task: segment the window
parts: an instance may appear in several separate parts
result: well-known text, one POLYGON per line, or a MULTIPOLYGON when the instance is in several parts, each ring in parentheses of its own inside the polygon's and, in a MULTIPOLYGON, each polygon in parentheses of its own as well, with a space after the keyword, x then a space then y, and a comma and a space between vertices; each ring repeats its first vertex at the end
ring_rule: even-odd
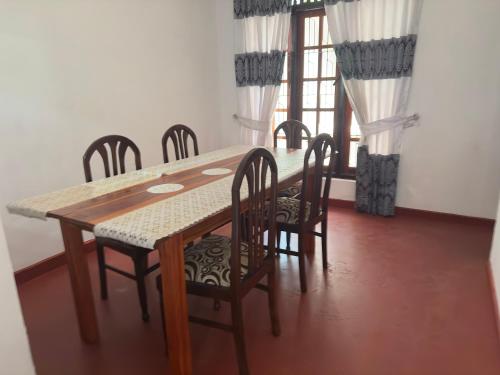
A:
MULTIPOLYGON (((322 133, 327 133, 333 136, 339 151, 334 173, 338 177, 353 177, 355 173, 357 149, 360 135, 359 129, 346 96, 336 58, 322 1, 302 0, 296 0, 292 15, 291 29, 289 40, 289 48, 286 58, 278 102, 273 121, 273 128, 287 119, 296 119, 304 123, 311 132, 312 136, 322 133)), ((278 146, 285 146, 284 135, 279 135, 278 140, 278 146)))

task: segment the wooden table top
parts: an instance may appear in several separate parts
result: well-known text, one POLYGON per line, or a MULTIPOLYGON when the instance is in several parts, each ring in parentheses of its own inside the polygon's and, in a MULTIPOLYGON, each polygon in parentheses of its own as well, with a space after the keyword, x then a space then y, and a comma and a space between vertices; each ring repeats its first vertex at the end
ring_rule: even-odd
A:
MULTIPOLYGON (((45 216, 74 224, 85 230, 93 231, 96 236, 111 238, 133 245, 153 249, 157 241, 184 230, 212 216, 231 208, 231 187, 234 174, 240 162, 251 147, 235 146, 234 147, 198 156, 188 163, 184 160, 168 163, 168 173, 157 174, 163 169, 162 165, 142 170, 144 175, 136 179, 137 172, 131 172, 121 176, 125 182, 116 189, 103 189, 101 194, 93 190, 89 193, 86 189, 93 183, 81 185, 76 191, 81 194, 81 199, 68 199, 58 202, 61 195, 71 194, 71 188, 44 196, 52 199, 54 209, 50 209, 52 202, 35 198, 12 203, 8 208, 12 212, 29 216, 30 203, 36 212, 46 210, 45 216), (181 184, 183 189, 172 192, 158 194, 147 191, 152 187, 164 184, 181 184), (203 171, 215 168, 229 169, 228 173, 220 175, 206 175, 203 171), (127 175, 132 176, 128 185, 127 175), (187 168, 176 168, 186 164, 187 168)), ((283 186, 300 179, 303 170, 304 150, 270 149, 276 160, 278 168, 278 182, 283 186)))
POLYGON ((110 193, 57 210, 48 212, 49 217, 66 220, 91 229, 97 224, 154 203, 168 199, 198 187, 209 184, 224 177, 234 174, 240 162, 245 154, 236 156, 214 162, 186 170, 181 171, 171 175, 163 175, 152 180, 110 193), (175 192, 158 194, 151 193, 147 191, 151 187, 162 184, 182 184, 184 188, 175 192), (229 174, 221 175, 206 175, 201 173, 206 169, 223 168, 230 170, 229 174))

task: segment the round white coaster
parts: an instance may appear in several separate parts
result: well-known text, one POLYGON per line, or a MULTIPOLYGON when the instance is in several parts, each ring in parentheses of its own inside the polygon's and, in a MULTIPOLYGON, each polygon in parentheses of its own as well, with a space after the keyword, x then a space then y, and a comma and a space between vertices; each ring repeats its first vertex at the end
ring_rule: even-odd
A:
POLYGON ((155 194, 159 194, 175 192, 180 190, 184 188, 184 186, 180 184, 160 184, 158 185, 154 185, 147 189, 147 192, 155 194))
POLYGON ((214 168, 212 169, 207 169, 202 171, 202 174, 211 176, 218 175, 222 175, 227 174, 233 172, 229 169, 225 168, 214 168))

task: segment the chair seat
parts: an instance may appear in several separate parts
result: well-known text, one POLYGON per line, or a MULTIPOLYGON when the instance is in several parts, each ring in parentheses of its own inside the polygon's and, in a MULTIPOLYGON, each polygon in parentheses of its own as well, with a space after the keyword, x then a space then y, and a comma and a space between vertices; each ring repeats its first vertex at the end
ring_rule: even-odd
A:
MULTIPOLYGON (((230 287, 230 273, 231 239, 227 237, 218 235, 211 235, 185 250, 185 276, 187 281, 202 283, 222 287, 230 287)), ((248 243, 241 242, 241 276, 244 277, 248 270, 248 243)))
MULTIPOLYGON (((293 224, 298 224, 299 222, 300 199, 284 197, 278 197, 277 200, 276 216, 276 220, 278 223, 293 224)), ((310 209, 311 203, 306 201, 305 216, 305 221, 307 221, 309 217, 310 213, 310 209)))
POLYGON ((278 197, 299 198, 297 197, 301 194, 302 188, 302 181, 298 181, 298 182, 291 186, 286 189, 283 190, 278 193, 278 197))

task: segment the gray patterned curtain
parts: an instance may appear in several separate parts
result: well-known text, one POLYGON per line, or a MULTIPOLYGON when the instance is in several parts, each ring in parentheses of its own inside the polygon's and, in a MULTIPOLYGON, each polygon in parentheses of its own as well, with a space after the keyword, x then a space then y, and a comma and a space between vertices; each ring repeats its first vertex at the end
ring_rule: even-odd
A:
POLYGON ((399 163, 399 154, 385 155, 369 154, 367 146, 362 146, 358 148, 357 160, 356 185, 356 207, 358 211, 385 216, 389 216, 394 215, 394 211, 396 194, 399 163))
POLYGON ((385 216, 393 216, 395 207, 401 140, 404 129, 417 123, 418 115, 407 116, 407 106, 412 74, 422 0, 325 0, 325 6, 329 27, 348 96, 362 133, 358 154, 356 183, 356 206, 358 211, 385 216))
POLYGON ((257 145, 264 145, 270 142, 271 121, 278 98, 281 79, 284 66, 285 52, 287 50, 292 0, 234 0, 234 18, 236 42, 235 59, 235 72, 238 108, 235 117, 238 121, 243 143, 257 145))

